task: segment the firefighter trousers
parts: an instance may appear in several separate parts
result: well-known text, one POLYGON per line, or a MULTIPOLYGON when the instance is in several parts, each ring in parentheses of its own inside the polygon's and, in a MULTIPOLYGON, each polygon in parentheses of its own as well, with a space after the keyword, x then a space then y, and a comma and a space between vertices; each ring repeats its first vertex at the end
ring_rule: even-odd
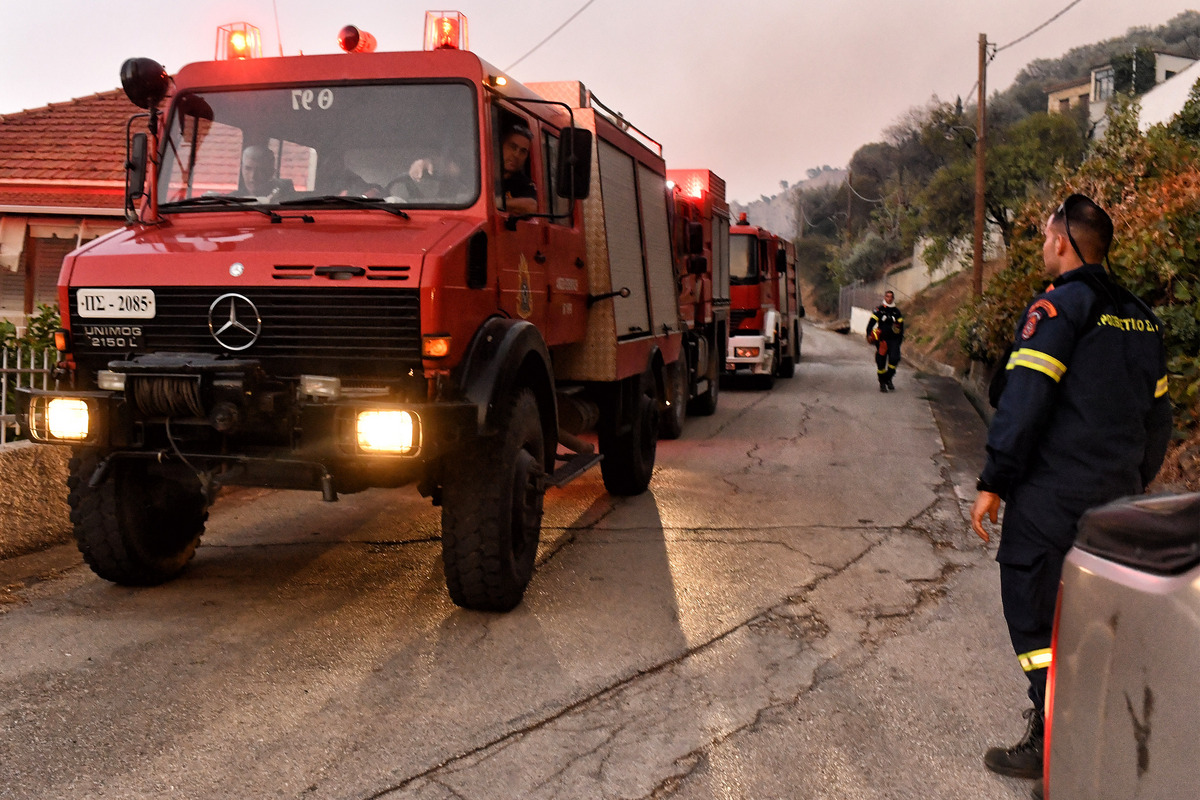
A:
POLYGON ((877 347, 875 358, 876 362, 878 379, 881 386, 891 384, 900 360, 901 340, 882 339, 877 347))

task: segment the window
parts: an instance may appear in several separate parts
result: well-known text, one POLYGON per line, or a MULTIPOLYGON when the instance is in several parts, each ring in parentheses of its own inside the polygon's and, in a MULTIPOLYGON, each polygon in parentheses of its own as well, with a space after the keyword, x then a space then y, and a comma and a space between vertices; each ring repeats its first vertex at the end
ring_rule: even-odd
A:
POLYGON ((1096 101, 1106 101, 1113 95, 1115 78, 1113 68, 1108 67, 1093 72, 1093 88, 1092 99, 1096 101))
POLYGON ((400 204, 462 207, 475 201, 479 192, 478 134, 474 89, 468 84, 320 85, 190 93, 178 97, 167 125, 166 150, 160 188, 165 202, 181 202, 204 196, 237 196, 261 203, 333 196, 372 197, 400 204), (274 191, 257 190, 247 184, 247 149, 252 147, 274 191), (426 173, 434 178, 416 190, 408 178, 418 160, 433 165, 426 173))
POLYGON ((554 182, 558 179, 555 174, 560 144, 559 138, 546 132, 544 136, 544 172, 545 178, 542 189, 544 195, 550 199, 551 213, 555 215, 553 221, 559 224, 571 225, 573 221, 571 217, 571 203, 569 199, 558 196, 558 188, 554 182))
POLYGON ((740 285, 757 283, 759 279, 759 250, 757 237, 743 234, 730 236, 730 284, 735 285, 740 285))

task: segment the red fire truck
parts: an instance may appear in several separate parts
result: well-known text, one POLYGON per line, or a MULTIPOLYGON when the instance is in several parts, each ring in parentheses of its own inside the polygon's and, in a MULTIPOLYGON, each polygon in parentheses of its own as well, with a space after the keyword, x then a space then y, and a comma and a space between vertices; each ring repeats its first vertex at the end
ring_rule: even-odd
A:
POLYGON ((340 37, 347 54, 248 59, 230 43, 227 58, 184 66, 173 79, 150 59, 131 59, 122 67, 122 84, 149 124, 130 138, 127 226, 66 256, 58 284, 63 319, 56 389, 23 393, 22 423, 33 441, 72 444, 69 491, 75 538, 94 572, 120 584, 157 584, 178 575, 193 555, 221 484, 320 490, 330 502, 341 492, 413 484, 442 509, 442 556, 449 595, 464 608, 507 611, 520 602, 533 570, 546 488, 562 485, 599 461, 607 490, 625 496, 646 490, 654 467, 664 371, 680 357, 681 337, 671 252, 668 199, 661 148, 602 105, 579 83, 524 87, 467 49, 464 16, 430 14, 424 52, 372 52, 374 39, 348 26, 340 37))
POLYGON ((772 388, 776 377, 791 378, 801 354, 802 334, 800 320, 805 314, 796 277, 795 249, 791 242, 749 222, 744 211, 730 231, 730 331, 725 375, 749 374, 756 377, 765 388, 772 388))
POLYGON ((710 171, 673 169, 666 172, 674 197, 674 234, 680 319, 683 327, 683 357, 667 368, 660 432, 664 438, 677 438, 681 433, 686 414, 711 415, 716 409, 728 334, 729 296, 729 212, 725 197, 725 181, 710 171))

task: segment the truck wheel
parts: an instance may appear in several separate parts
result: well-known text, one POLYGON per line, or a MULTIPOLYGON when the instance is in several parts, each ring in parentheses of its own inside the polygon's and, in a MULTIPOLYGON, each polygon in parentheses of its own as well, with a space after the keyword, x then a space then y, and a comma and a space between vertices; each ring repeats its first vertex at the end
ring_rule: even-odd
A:
POLYGON ((207 502, 198 480, 190 474, 181 480, 166 477, 158 466, 143 461, 117 460, 110 464, 106 477, 93 489, 88 484, 100 460, 96 453, 86 451, 71 458, 68 478, 70 514, 77 543, 86 563, 100 577, 121 585, 142 586, 161 584, 177 576, 194 555, 207 519, 207 502))
POLYGON ((615 413, 606 413, 597 433, 600 450, 604 457, 601 463, 602 478, 609 493, 620 496, 630 496, 640 494, 648 488, 655 464, 659 425, 657 399, 644 388, 654 382, 643 378, 640 382, 641 390, 622 404, 626 410, 626 420, 620 420, 615 413))
POLYGON ((708 389, 703 393, 698 395, 689 402, 687 412, 699 416, 711 416, 717 409, 720 385, 722 381, 722 376, 715 374, 715 367, 712 375, 708 380, 708 389))
POLYGON ((442 506, 442 551, 444 572, 449 595, 455 604, 472 610, 506 612, 518 605, 532 576, 542 520, 545 485, 545 461, 543 433, 537 400, 529 388, 518 390, 498 420, 501 434, 481 440, 478 452, 466 452, 460 462, 448 466, 444 480, 442 506))
POLYGON ((679 438, 682 432, 687 410, 689 390, 689 375, 685 357, 683 353, 675 363, 664 365, 664 383, 666 402, 660 412, 659 438, 671 440, 679 438))
POLYGON ((795 360, 792 354, 792 347, 798 341, 793 334, 790 338, 788 345, 786 354, 782 356, 779 367, 779 377, 786 379, 794 378, 795 370, 795 360))
POLYGON ((758 376, 760 388, 764 390, 770 390, 774 388, 775 381, 780 369, 780 347, 778 334, 772 347, 772 364, 770 370, 762 373, 758 376))

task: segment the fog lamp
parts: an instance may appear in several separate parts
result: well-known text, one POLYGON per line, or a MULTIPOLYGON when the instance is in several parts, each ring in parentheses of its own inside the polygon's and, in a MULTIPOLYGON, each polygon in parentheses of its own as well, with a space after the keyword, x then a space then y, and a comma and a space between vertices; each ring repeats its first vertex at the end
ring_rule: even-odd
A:
POLYGON ((734 347, 734 356, 740 358, 757 358, 760 354, 760 348, 755 346, 734 347))
POLYGON ((417 440, 417 420, 415 415, 408 411, 383 410, 361 412, 357 415, 356 424, 357 443, 360 449, 366 452, 407 454, 416 450, 417 440))
POLYGON ((82 441, 87 438, 89 431, 89 413, 87 404, 83 399, 67 398, 53 398, 48 403, 46 413, 47 427, 51 437, 57 439, 82 441))

